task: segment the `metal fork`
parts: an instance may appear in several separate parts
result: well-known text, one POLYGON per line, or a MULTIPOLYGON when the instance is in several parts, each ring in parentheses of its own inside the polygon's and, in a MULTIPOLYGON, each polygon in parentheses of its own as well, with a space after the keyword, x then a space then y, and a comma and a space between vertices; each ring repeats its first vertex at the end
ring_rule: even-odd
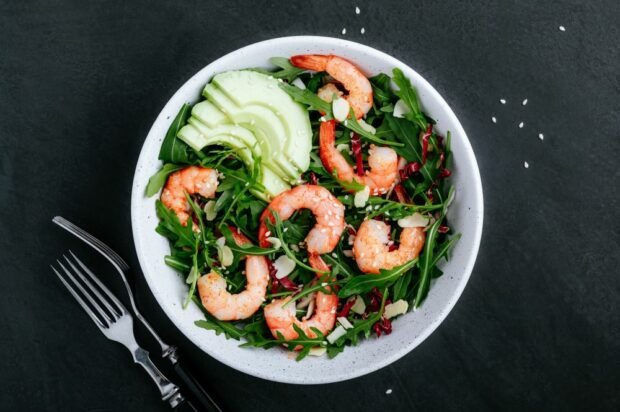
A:
POLYGON ((165 377, 151 361, 147 351, 140 347, 136 342, 133 330, 133 321, 131 316, 124 306, 94 274, 84 263, 77 258, 73 252, 69 251, 71 258, 63 255, 66 266, 60 260, 56 260, 64 276, 52 265, 52 269, 61 281, 101 331, 109 339, 121 343, 131 352, 134 362, 142 366, 157 385, 161 394, 162 400, 167 401, 173 409, 185 401, 178 387, 165 377))
POLYGON ((74 235, 92 247, 97 251, 113 265, 120 275, 126 290, 129 296, 132 309, 136 316, 152 335, 161 347, 162 357, 171 357, 171 361, 177 358, 176 353, 176 347, 166 344, 142 315, 137 308, 132 291, 125 274, 130 268, 128 264, 114 251, 104 243, 90 234, 61 216, 56 216, 51 220, 56 224, 74 235))
POLYGON ((216 412, 222 412, 221 408, 197 380, 179 361, 179 357, 176 347, 165 343, 138 310, 134 298, 131 288, 127 280, 126 274, 130 269, 129 265, 111 248, 91 234, 61 216, 56 216, 51 220, 56 224, 67 231, 80 239, 92 247, 111 263, 120 275, 130 300, 131 306, 136 316, 147 329, 159 344, 162 352, 162 357, 168 359, 171 363, 175 372, 187 387, 194 395, 196 399, 205 410, 216 412))

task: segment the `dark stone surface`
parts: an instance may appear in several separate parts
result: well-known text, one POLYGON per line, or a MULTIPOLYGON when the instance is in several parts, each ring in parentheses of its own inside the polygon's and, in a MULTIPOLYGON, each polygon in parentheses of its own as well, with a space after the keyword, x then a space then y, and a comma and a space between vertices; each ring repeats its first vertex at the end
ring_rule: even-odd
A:
MULTIPOLYGON (((132 176, 142 141, 162 105, 188 77, 220 55, 259 40, 295 34, 314 34, 340 37, 344 26, 348 37, 386 51, 414 67, 444 95, 462 121, 478 157, 485 191, 486 220, 482 245, 473 276, 456 308, 440 328, 414 352, 379 372, 347 382, 320 386, 289 386, 251 378, 210 359, 179 334, 153 300, 140 274, 135 282, 140 306, 167 340, 177 342, 195 370, 231 410, 620 410, 620 174, 616 160, 620 157, 620 3, 616 1, 394 2, 251 2, 187 2, 118 1, 102 2, 66 1, 0 2, 0 270, 3 280, 0 289, 0 410, 168 410, 143 372, 131 363, 127 350, 104 339, 53 276, 48 265, 69 247, 86 253, 83 247, 51 224, 50 217, 59 213, 87 227, 119 250, 137 267, 130 228, 129 200, 132 176), (354 13, 356 3, 363 10, 359 16, 354 13)), ((156 354, 155 345, 140 329, 139 340, 156 354)))

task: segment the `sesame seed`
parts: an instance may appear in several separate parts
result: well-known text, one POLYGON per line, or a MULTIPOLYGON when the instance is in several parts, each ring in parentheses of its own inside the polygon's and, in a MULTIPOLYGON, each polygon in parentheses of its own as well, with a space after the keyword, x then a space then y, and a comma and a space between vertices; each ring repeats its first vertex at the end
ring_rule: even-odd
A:
POLYGON ((521 128, 525 127, 524 126, 524 122, 520 122, 518 127, 521 128))
POLYGON ((359 7, 356 6, 355 8, 355 12, 358 16, 359 15, 361 11, 359 7))
POLYGON ((501 105, 502 104, 506 104, 506 100, 502 98, 500 100, 501 105))
POLYGON ((346 28, 343 28, 342 31, 342 35, 345 35, 346 33, 346 28))
POLYGON ((496 117, 493 116, 491 119, 493 123, 497 123, 497 121, 496 117))
POLYGON ((559 28, 560 31, 565 32, 566 30, 564 26, 560 25, 559 28))
POLYGON ((542 141, 544 140, 544 136, 543 133, 539 133, 538 136, 538 138, 542 141))
POLYGON ((332 253, 332 255, 335 259, 336 258, 338 257, 337 253, 333 252, 335 253, 332 253))
POLYGON ((525 106, 527 104, 528 100, 527 98, 523 100, 522 105, 525 106))
POLYGON ((388 395, 392 393, 392 389, 387 389, 385 393, 388 394, 388 395))
POLYGON ((524 168, 528 169, 529 168, 529 164, 526 160, 524 163, 524 168))
POLYGON ((269 237, 271 234, 270 230, 269 232, 268 230, 265 234, 266 237, 269 237))
POLYGON ((361 34, 364 34, 365 33, 365 29, 363 26, 360 31, 361 34))

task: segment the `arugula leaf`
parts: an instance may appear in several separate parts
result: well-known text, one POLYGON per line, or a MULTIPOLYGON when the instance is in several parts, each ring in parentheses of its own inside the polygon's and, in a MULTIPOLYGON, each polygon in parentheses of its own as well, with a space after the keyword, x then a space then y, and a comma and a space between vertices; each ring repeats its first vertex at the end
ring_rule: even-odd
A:
POLYGON ((394 93, 403 100, 410 110, 405 116, 409 120, 415 123, 420 129, 424 130, 428 124, 426 117, 422 112, 416 90, 411 84, 410 80, 406 77, 400 69, 394 67, 393 72, 393 81, 400 89, 394 93))
POLYGON ((189 273, 186 279, 186 283, 190 285, 186 298, 183 304, 183 308, 186 309, 191 300, 194 295, 198 279, 200 278, 200 272, 198 266, 198 243, 199 239, 196 238, 195 252, 192 258, 193 264, 189 273))
POLYGON ((163 166, 157 173, 150 177, 145 192, 146 197, 150 197, 158 193, 161 188, 163 187, 166 182, 168 175, 174 172, 183 168, 183 166, 168 163, 163 165, 163 166))
MULTIPOLYGON (((345 343, 349 342, 353 345, 356 345, 359 341, 359 335, 362 334, 366 337, 369 337, 373 325, 380 320, 383 315, 385 305, 388 295, 388 290, 386 287, 383 291, 383 296, 379 310, 375 313, 371 315, 366 319, 358 320, 353 320, 353 328, 347 329, 345 334, 335 341, 331 346, 342 347, 345 343)), ((340 351, 333 350, 327 353, 331 357, 336 356, 340 351)))
POLYGON ((263 248, 249 244, 238 245, 234 239, 232 232, 229 227, 223 225, 219 227, 226 240, 226 244, 233 252, 237 252, 243 255, 268 255, 277 251, 277 249, 273 248, 263 248))
POLYGON ((286 303, 282 306, 283 308, 292 303, 312 293, 317 292, 321 292, 325 294, 333 294, 333 290, 328 290, 327 287, 337 285, 342 282, 333 281, 329 282, 322 281, 311 286, 305 288, 294 296, 286 303))
POLYGON ((391 285, 409 270, 418 262, 417 258, 402 265, 389 270, 380 270, 380 274, 370 274, 360 275, 353 278, 346 283, 339 292, 338 295, 341 298, 345 298, 353 295, 367 293, 375 287, 386 287, 391 285))
POLYGON ((364 140, 370 141, 382 145, 386 146, 401 147, 405 144, 397 142, 382 139, 362 128, 356 118, 354 113, 352 109, 351 110, 349 116, 346 120, 342 125, 364 138, 364 140))
POLYGON ((379 74, 369 79, 373 90, 374 98, 381 106, 387 106, 391 104, 395 99, 395 95, 391 87, 391 79, 388 75, 384 73, 379 74))
MULTIPOLYGON (((399 155, 410 161, 416 161, 422 164, 422 148, 419 139, 420 130, 412 123, 406 119, 396 118, 390 114, 386 114, 385 119, 392 130, 399 140, 404 142, 404 147, 398 147, 394 149, 399 155)), ((420 171, 428 184, 434 180, 438 172, 438 169, 432 167, 432 162, 427 161, 421 168, 420 171)))
POLYGON ((393 289, 393 301, 397 301, 405 298, 409 285, 412 279, 412 272, 408 271, 405 275, 400 277, 394 284, 393 289))
POLYGON ((178 258, 174 256, 166 255, 164 259, 165 264, 174 269, 182 273, 187 273, 191 270, 191 266, 186 264, 185 262, 178 258))
POLYGON ((293 66, 290 62, 288 58, 280 57, 273 57, 269 59, 270 63, 280 68, 280 70, 272 71, 260 68, 255 68, 251 70, 271 76, 278 79, 284 79, 290 82, 292 81, 302 73, 306 70, 304 69, 293 66))
POLYGON ((160 221, 156 229, 157 232, 166 237, 173 242, 173 245, 178 248, 186 247, 192 249, 194 248, 196 235, 192 229, 191 223, 185 226, 181 225, 176 213, 167 208, 160 200, 156 200, 156 209, 157 215, 160 221))
POLYGON ((347 278, 352 278, 356 276, 352 268, 341 258, 337 258, 329 254, 325 254, 321 256, 326 262, 332 266, 332 275, 335 276, 338 274, 343 274, 347 278))
POLYGON ((314 93, 317 93, 319 88, 320 88, 324 78, 325 78, 326 74, 325 72, 318 72, 313 75, 308 81, 306 85, 307 89, 314 93))
POLYGON ((461 235, 462 234, 458 233, 450 238, 448 241, 444 242, 438 250, 434 254, 433 263, 432 261, 432 266, 436 266, 441 258, 444 257, 448 258, 448 253, 454 243, 460 239, 461 235))
POLYGON ((240 338, 245 336, 247 332, 242 329, 237 328, 234 323, 219 320, 211 315, 203 306, 197 295, 193 295, 191 299, 199 308, 205 316, 205 320, 198 320, 193 323, 197 326, 209 330, 213 330, 218 336, 223 333, 227 339, 231 338, 235 340, 240 340, 240 338))
POLYGON ((294 339, 285 339, 281 332, 277 332, 278 338, 274 339, 260 336, 258 337, 254 337, 252 341, 248 341, 240 345, 240 347, 262 347, 266 349, 279 345, 283 345, 291 351, 296 350, 298 346, 301 346, 301 350, 299 350, 295 361, 299 361, 306 357, 312 348, 317 347, 326 347, 327 345, 324 334, 318 329, 314 327, 309 328, 317 337, 309 337, 297 324, 293 324, 293 327, 299 336, 294 339))
MULTIPOLYGON (((448 203, 446 202, 440 216, 427 231, 425 245, 421 256, 420 275, 419 285, 417 291, 415 299, 415 304, 416 308, 420 306, 422 302, 426 297, 428 293, 433 270, 438 260, 439 259, 434 259, 433 254, 438 234, 438 230, 445 217, 447 211, 448 203)), ((452 186, 448 195, 448 200, 454 193, 454 188, 452 186)), ((443 248, 439 251, 443 254, 447 253, 448 248, 443 248)), ((451 243, 447 241, 449 247, 451 243)))
POLYGON ((181 108, 179 112, 171 124, 167 132, 161 147, 159 155, 159 159, 167 163, 190 164, 194 163, 195 159, 194 158, 195 152, 185 143, 176 136, 181 127, 186 124, 187 120, 191 114, 191 106, 186 103, 181 108))
POLYGON ((285 83, 280 83, 279 86, 293 98, 296 102, 306 105, 308 110, 321 111, 324 117, 326 121, 332 119, 331 110, 331 104, 321 99, 318 95, 307 89, 303 90, 295 86, 285 83))

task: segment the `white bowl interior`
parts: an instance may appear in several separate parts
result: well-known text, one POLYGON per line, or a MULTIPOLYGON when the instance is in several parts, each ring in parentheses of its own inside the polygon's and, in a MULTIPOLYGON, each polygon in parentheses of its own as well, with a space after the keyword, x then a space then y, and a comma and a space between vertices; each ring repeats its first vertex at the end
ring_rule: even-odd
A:
POLYGON ((478 250, 482 230, 483 212, 482 188, 478 168, 471 146, 461 125, 448 105, 432 86, 415 71, 396 59, 372 48, 356 43, 339 39, 309 36, 300 36, 273 39, 248 46, 233 52, 213 62, 196 74, 174 94, 157 118, 146 139, 139 158, 134 178, 131 204, 133 233, 138 257, 146 279, 153 294, 169 318, 188 338, 209 355, 236 369, 261 378, 288 383, 312 384, 342 381, 374 371, 395 361, 416 347, 443 321, 458 299, 471 273, 478 250), (451 182, 456 186, 456 196, 448 215, 452 229, 463 236, 453 249, 451 260, 443 265, 444 275, 433 282, 429 295, 421 308, 395 320, 393 334, 363 341, 360 345, 348 348, 334 359, 309 357, 298 363, 283 349, 268 350, 238 347, 239 343, 195 326, 193 321, 204 318, 195 304, 182 310, 182 302, 188 289, 177 273, 164 264, 163 256, 169 253, 168 241, 155 232, 157 221, 154 205, 156 197, 146 198, 144 193, 149 177, 162 166, 157 158, 161 143, 169 125, 183 103, 194 103, 200 99, 201 90, 214 74, 228 70, 262 66, 268 66, 268 59, 273 56, 288 56, 304 53, 337 54, 353 61, 369 75, 384 72, 390 74, 394 67, 400 68, 410 79, 418 91, 425 112, 438 121, 436 128, 442 135, 451 130, 454 167, 451 182))

